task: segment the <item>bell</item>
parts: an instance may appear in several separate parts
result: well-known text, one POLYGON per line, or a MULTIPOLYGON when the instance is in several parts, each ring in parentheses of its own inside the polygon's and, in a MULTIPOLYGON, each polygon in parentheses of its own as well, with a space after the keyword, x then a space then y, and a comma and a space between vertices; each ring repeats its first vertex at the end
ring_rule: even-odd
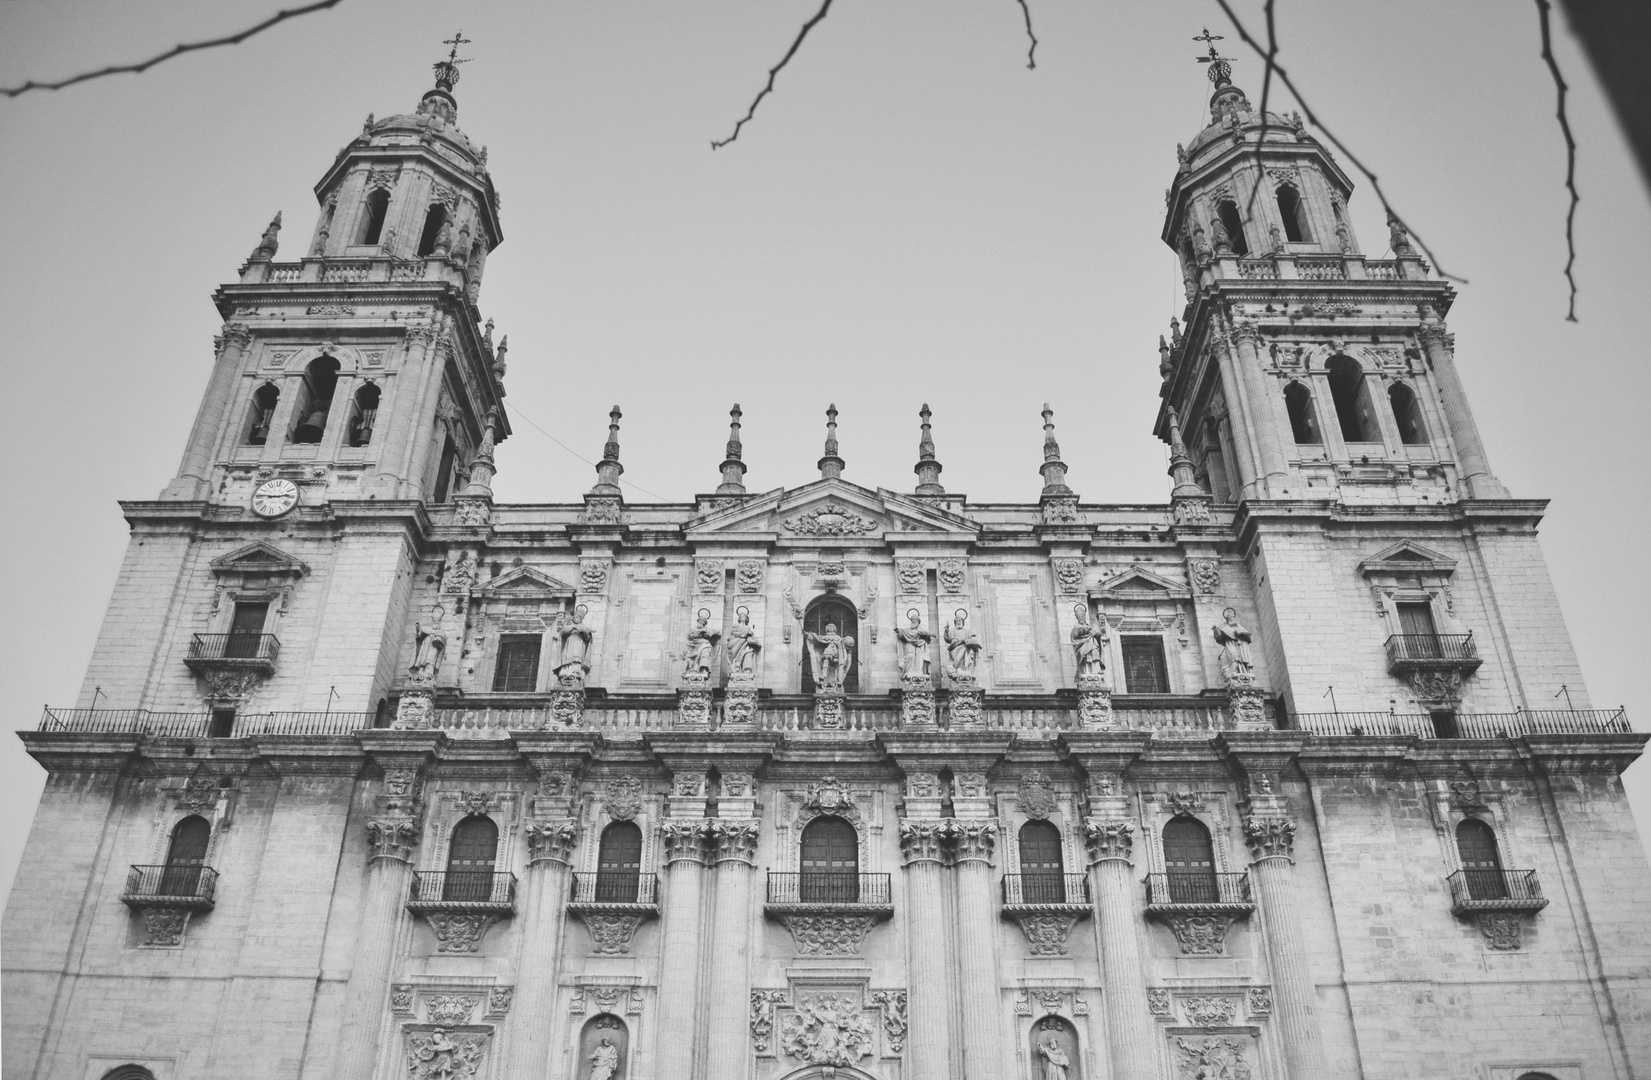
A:
POLYGON ((325 410, 316 410, 309 414, 294 430, 293 439, 294 443, 320 443, 327 417, 325 410))

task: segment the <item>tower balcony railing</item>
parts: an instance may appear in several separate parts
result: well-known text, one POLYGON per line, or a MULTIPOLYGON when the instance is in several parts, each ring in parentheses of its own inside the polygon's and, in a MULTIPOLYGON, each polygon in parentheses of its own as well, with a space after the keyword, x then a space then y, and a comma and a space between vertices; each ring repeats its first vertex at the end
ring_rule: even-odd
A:
POLYGON ((265 676, 273 675, 280 650, 280 641, 272 634, 225 633, 221 634, 194 634, 185 657, 185 664, 197 673, 230 669, 254 671, 265 676))
POLYGON ((891 875, 884 873, 832 872, 812 872, 796 873, 770 871, 767 875, 766 905, 770 908, 789 909, 815 907, 845 908, 892 911, 891 875))
POLYGON ((407 905, 408 909, 420 913, 453 912, 506 913, 514 911, 516 880, 515 874, 484 871, 419 871, 414 873, 407 905))
POLYGON ((67 709, 47 706, 37 727, 39 731, 132 734, 162 737, 239 738, 267 735, 346 735, 374 725, 375 713, 333 711, 292 711, 237 713, 227 731, 216 728, 210 711, 165 711, 142 709, 67 709))
POLYGON ((1532 912, 1541 910, 1549 903, 1542 895, 1535 870, 1481 869, 1460 869, 1446 878, 1451 891, 1453 913, 1460 915, 1481 912, 1532 912))
POLYGON ((1326 258, 1301 257, 1296 260, 1297 277, 1304 280, 1344 280, 1348 276, 1344 260, 1340 257, 1326 258))
POLYGON ((578 911, 655 913, 658 905, 657 874, 626 870, 601 870, 594 873, 578 872, 573 874, 567 907, 578 911))
POLYGON ((218 873, 209 866, 194 864, 169 864, 165 865, 132 865, 121 900, 130 907, 167 907, 207 911, 213 908, 218 873))
POLYGON ((1432 715, 1384 712, 1297 713, 1291 719, 1293 727, 1316 735, 1365 737, 1410 736, 1427 739, 1442 738, 1503 739, 1534 735, 1579 735, 1626 734, 1633 730, 1623 708, 1599 710, 1530 710, 1484 713, 1454 713, 1450 727, 1442 728, 1432 715))
POLYGON ((1385 644, 1389 671, 1393 673, 1427 669, 1452 669, 1466 672, 1476 669, 1482 662, 1471 632, 1463 634, 1396 634, 1389 636, 1385 644))
POLYGON ((1087 874, 1057 873, 1005 874, 1002 880, 1002 902, 1005 908, 1062 907, 1087 908, 1090 904, 1087 874))
POLYGON ((1211 914, 1242 915, 1253 911, 1254 903, 1247 873, 1183 872, 1159 872, 1146 875, 1146 911, 1149 916, 1165 916, 1202 913, 1211 914))

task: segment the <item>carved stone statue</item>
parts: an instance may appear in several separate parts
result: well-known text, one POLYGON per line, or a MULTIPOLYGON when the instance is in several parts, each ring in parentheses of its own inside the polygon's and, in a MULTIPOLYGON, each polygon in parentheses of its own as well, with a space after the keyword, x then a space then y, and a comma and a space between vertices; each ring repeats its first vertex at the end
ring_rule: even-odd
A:
POLYGON ((817 634, 812 631, 805 633, 815 679, 820 689, 841 690, 846 676, 852 665, 853 638, 839 634, 835 623, 826 623, 824 634, 817 634))
POLYGON ((1057 1040, 1053 1035, 1047 1035, 1037 1050, 1042 1065, 1041 1080, 1067 1080, 1070 1061, 1057 1040))
POLYGON ((936 635, 922 627, 920 612, 914 608, 907 612, 908 626, 895 628, 900 647, 899 666, 903 679, 930 675, 930 645, 936 635))
MULTIPOLYGON (((427 629, 415 622, 415 658, 409 669, 409 674, 413 682, 429 683, 434 681, 446 648, 446 638, 437 625, 427 629)), ((441 609, 437 608, 434 615, 438 621, 441 616, 441 609)))
POLYGON ((720 640, 721 632, 709 629, 710 610, 703 608, 697 614, 696 625, 687 633, 687 649, 684 662, 683 673, 686 677, 700 676, 709 677, 712 667, 714 646, 720 640))
POLYGON ((619 1066, 619 1050, 605 1035, 591 1054, 591 1063, 590 1080, 610 1080, 618 1074, 619 1066))
POLYGON ((1086 605, 1079 604, 1074 606, 1077 623, 1070 632, 1070 637, 1076 656, 1079 678, 1093 677, 1100 678, 1106 674, 1105 648, 1108 637, 1104 622, 1098 627, 1091 623, 1086 605))
POLYGON ((750 609, 742 606, 737 609, 735 623, 727 632, 726 648, 731 671, 753 672, 762 647, 750 622, 750 609))
POLYGON ((589 608, 581 604, 574 611, 571 620, 565 611, 559 616, 556 632, 560 642, 560 651, 555 671, 561 681, 572 679, 582 682, 590 667, 589 656, 593 635, 591 629, 583 622, 589 608))
POLYGON ((1223 622, 1213 628, 1214 641, 1222 647, 1221 666, 1224 675, 1230 684, 1248 686, 1253 685, 1255 680, 1254 666, 1250 647, 1253 639, 1252 633, 1238 621, 1235 609, 1230 607, 1223 612, 1223 622))
POLYGON ((975 671, 982 645, 978 636, 966 626, 968 611, 960 607, 954 614, 953 622, 945 628, 943 634, 948 653, 950 672, 953 678, 973 680, 975 676, 975 671))

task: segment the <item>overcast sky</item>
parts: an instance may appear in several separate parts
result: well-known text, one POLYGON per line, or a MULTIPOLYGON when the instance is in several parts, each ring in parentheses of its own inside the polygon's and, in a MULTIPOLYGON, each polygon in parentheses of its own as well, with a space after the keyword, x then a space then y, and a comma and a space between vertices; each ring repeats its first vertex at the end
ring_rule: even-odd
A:
MULTIPOLYGON (((1214 3, 1029 0, 1040 44, 1034 71, 1015 0, 838 0, 733 145, 714 153, 818 0, 468 4, 346 0, 334 10, 292 20, 237 47, 181 57, 150 70, 0 103, 0 328, 8 511, 3 520, 0 724, 33 728, 42 703, 73 703, 127 539, 116 499, 154 497, 173 474, 212 361, 213 288, 230 280, 276 209, 285 211, 281 258, 304 251, 317 213, 312 187, 367 115, 412 111, 456 25, 473 41, 458 89, 460 127, 489 148, 506 240, 491 259, 480 306, 510 338, 509 400, 517 433, 501 449, 495 491, 503 501, 573 500, 594 481, 592 468, 523 422, 528 418, 587 458, 599 456, 609 405, 621 403, 628 498, 686 499, 715 486, 730 403, 744 405, 747 485, 758 491, 814 479, 827 402, 838 404, 847 479, 906 491, 913 482, 919 405, 930 402, 946 487, 980 500, 1036 497, 1043 401, 1052 402, 1071 485, 1088 501, 1166 501, 1165 449, 1149 434, 1157 400, 1157 338, 1183 303, 1174 256, 1157 239, 1176 148, 1204 125, 1209 91, 1192 37, 1206 23, 1238 58, 1234 79, 1259 101, 1260 73, 1214 3)), ((1647 370, 1641 313, 1650 287, 1651 202, 1581 53, 1562 26, 1557 45, 1579 143, 1579 325, 1565 323, 1563 151, 1531 3, 1280 2, 1281 57, 1321 116, 1367 161, 1447 269, 1469 280, 1448 322, 1493 468, 1516 496, 1552 498, 1542 540, 1595 704, 1626 704, 1640 729, 1651 719, 1651 695, 1636 675, 1651 648, 1651 565, 1644 556, 1647 370)), ((0 5, 0 83, 65 75, 245 27, 290 2, 14 0, 0 5)), ((0 889, 9 884, 43 773, 10 739, 0 746, 0 889)), ((1369 257, 1385 254, 1380 207, 1356 176, 1353 221, 1369 257)), ((1629 772, 1644 829, 1651 821, 1651 765, 1629 772)))

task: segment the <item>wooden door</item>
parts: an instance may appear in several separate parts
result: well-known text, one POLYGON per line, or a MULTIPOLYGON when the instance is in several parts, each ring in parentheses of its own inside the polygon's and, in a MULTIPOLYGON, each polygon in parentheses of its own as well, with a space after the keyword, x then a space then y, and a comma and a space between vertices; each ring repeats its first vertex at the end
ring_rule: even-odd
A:
POLYGON ((600 902, 635 903, 638 898, 642 845, 642 837, 639 827, 630 822, 614 822, 603 831, 599 848, 596 899, 600 902))
POLYGON ((847 821, 833 817, 818 818, 805 828, 802 839, 800 896, 804 902, 826 902, 849 903, 858 901, 858 844, 856 831, 847 821))
POLYGON ((1164 827, 1162 837, 1170 897, 1173 903, 1211 903, 1220 899, 1213 857, 1213 845, 1207 828, 1193 817, 1175 817, 1164 827))
POLYGON ((452 833, 443 896, 443 900, 484 901, 491 898, 498 839, 497 825, 486 816, 472 815, 459 823, 452 833))
POLYGON ((1019 832, 1020 869, 1022 877, 1022 898, 1025 903, 1065 903, 1063 860, 1059 830, 1047 821, 1033 821, 1025 824, 1019 832))

